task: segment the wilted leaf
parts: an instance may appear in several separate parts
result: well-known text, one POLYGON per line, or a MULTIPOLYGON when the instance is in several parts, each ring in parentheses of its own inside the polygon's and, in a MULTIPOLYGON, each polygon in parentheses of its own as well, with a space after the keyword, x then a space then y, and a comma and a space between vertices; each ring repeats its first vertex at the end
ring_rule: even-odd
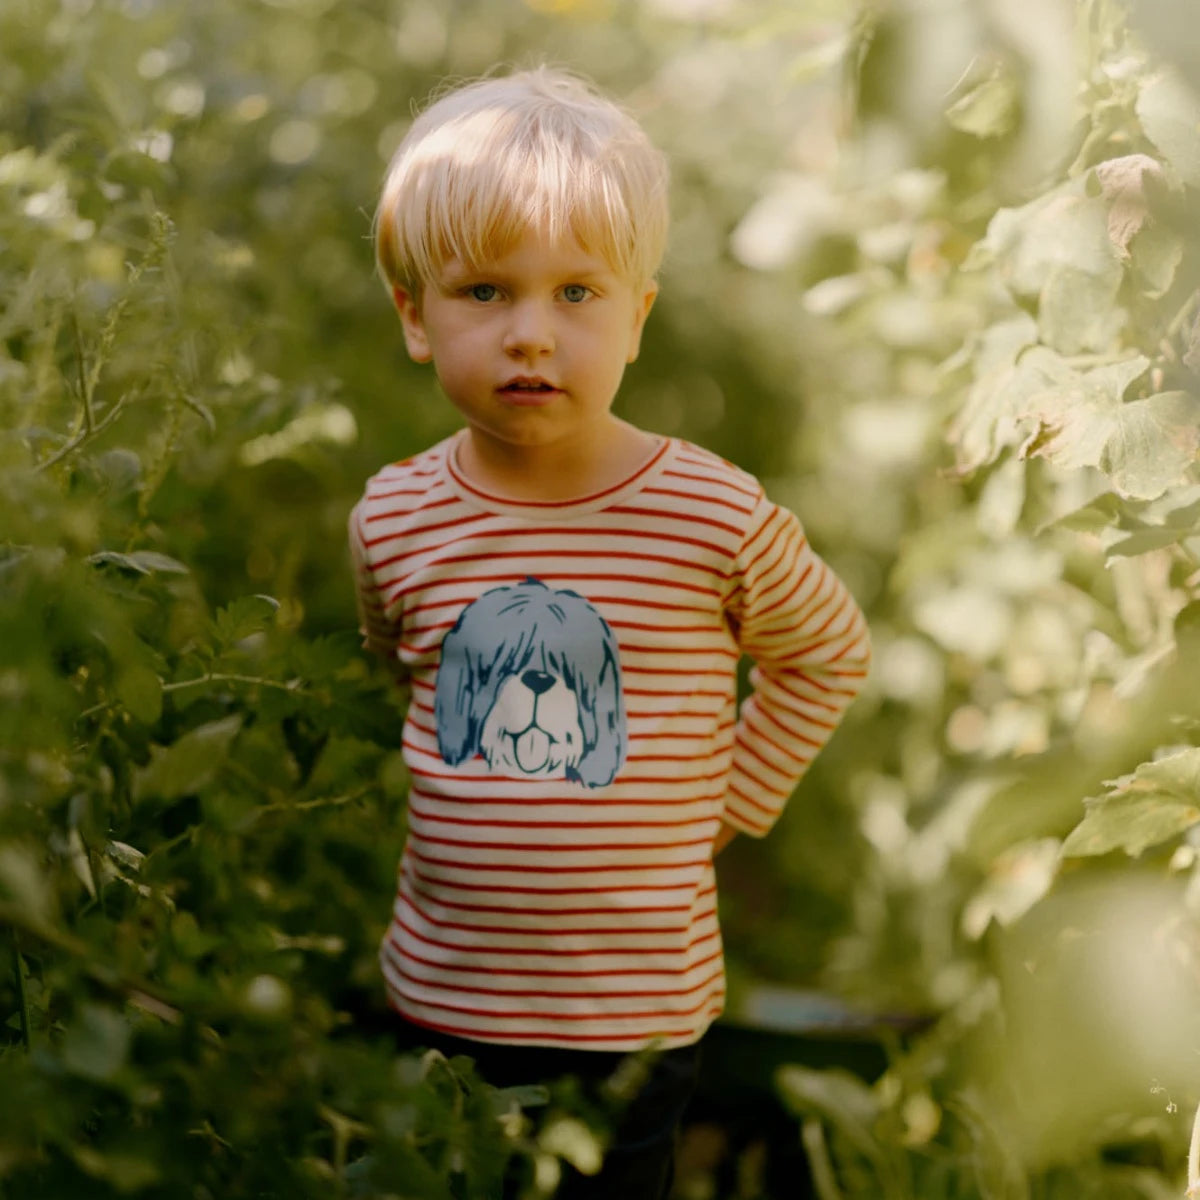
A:
POLYGON ((1200 822, 1200 749, 1190 749, 1138 767, 1134 773, 1109 782, 1106 794, 1086 799, 1087 810, 1083 820, 1069 836, 1063 846, 1064 855, 1079 856, 1104 854, 1119 849, 1132 856, 1179 834, 1200 822))
POLYGON ((1094 168, 1104 199, 1109 202, 1108 229, 1111 240, 1123 257, 1128 257, 1130 243, 1136 234, 1142 230, 1149 218, 1148 180, 1163 180, 1162 165, 1148 155, 1135 154, 1104 161, 1094 168))
POLYGON ((1149 360, 1139 356, 1081 374, 1068 386, 1044 391, 1029 412, 1034 429, 1020 451, 1023 457, 1041 456, 1067 469, 1094 467, 1106 472, 1120 496, 1151 500, 1179 481, 1200 447, 1200 401, 1181 393, 1164 393, 1138 401, 1123 402, 1123 393, 1149 366, 1149 360))
POLYGON ((198 791, 210 781, 226 760, 231 744, 241 727, 242 718, 236 714, 194 729, 166 748, 156 748, 151 763, 135 773, 134 794, 139 799, 153 796, 163 799, 173 799, 198 791))

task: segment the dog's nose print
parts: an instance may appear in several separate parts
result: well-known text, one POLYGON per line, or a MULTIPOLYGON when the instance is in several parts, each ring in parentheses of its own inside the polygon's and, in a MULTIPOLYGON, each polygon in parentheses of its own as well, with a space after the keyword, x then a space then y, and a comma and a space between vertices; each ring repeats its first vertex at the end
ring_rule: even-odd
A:
POLYGON ((523 673, 520 679, 525 686, 536 695, 540 695, 553 687, 555 680, 554 676, 542 671, 530 670, 523 673))
POLYGON ((435 708, 439 753, 450 767, 481 756, 490 772, 523 778, 564 779, 595 788, 610 784, 625 761, 627 738, 618 644, 610 627, 590 602, 570 590, 555 590, 531 576, 518 585, 488 590, 465 608, 442 642, 436 685, 435 708))

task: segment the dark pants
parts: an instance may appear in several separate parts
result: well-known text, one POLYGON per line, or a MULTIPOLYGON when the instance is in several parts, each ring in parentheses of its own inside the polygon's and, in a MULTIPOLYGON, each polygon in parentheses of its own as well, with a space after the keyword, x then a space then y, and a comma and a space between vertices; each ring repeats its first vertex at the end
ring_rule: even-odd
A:
MULTIPOLYGON (((667 1200, 673 1180, 675 1143, 682 1117, 697 1083, 701 1043, 655 1052, 649 1059, 645 1083, 620 1114, 599 1174, 587 1177, 564 1162, 562 1183, 555 1195, 558 1200, 667 1200)), ((630 1055, 618 1052, 504 1045, 458 1038, 421 1027, 397 1017, 398 1040, 401 1051, 436 1048, 448 1057, 464 1055, 474 1059, 479 1074, 491 1085, 502 1088, 523 1084, 548 1083, 565 1076, 578 1077, 587 1093, 594 1094, 630 1055)))

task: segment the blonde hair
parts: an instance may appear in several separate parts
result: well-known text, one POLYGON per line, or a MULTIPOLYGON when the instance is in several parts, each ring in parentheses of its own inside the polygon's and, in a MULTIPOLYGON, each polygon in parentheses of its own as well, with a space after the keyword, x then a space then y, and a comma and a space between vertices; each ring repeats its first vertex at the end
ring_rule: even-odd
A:
POLYGON ((451 258, 474 266, 506 250, 531 228, 554 242, 570 233, 588 253, 599 254, 617 274, 640 286, 653 280, 664 252, 668 228, 666 159, 631 117, 579 76, 545 67, 476 80, 445 93, 418 116, 389 164, 374 221, 377 265, 387 284, 419 292, 451 258))

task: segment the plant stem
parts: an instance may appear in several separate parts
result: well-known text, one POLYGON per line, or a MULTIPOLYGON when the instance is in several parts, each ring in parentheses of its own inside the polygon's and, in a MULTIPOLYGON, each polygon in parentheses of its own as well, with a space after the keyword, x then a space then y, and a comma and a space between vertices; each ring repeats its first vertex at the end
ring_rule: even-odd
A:
POLYGON ((23 1048, 29 1053, 31 1047, 30 1017, 25 974, 25 965, 14 935, 14 978, 19 1004, 20 1029, 23 1048))
POLYGON ((838 1185, 828 1151, 822 1125, 818 1120, 810 1118, 803 1121, 801 1131, 801 1137, 805 1152, 808 1158, 813 1184, 818 1200, 845 1200, 838 1185))
POLYGON ((213 682, 230 682, 257 685, 298 694, 305 694, 301 680, 280 681, 262 677, 228 673, 219 673, 213 672, 197 678, 163 684, 162 689, 164 693, 176 691, 191 687, 213 682))
POLYGON ((1186 1194, 1189 1200, 1196 1200, 1200 1195, 1200 1107, 1198 1107, 1193 1125, 1188 1157, 1188 1186, 1186 1194))

